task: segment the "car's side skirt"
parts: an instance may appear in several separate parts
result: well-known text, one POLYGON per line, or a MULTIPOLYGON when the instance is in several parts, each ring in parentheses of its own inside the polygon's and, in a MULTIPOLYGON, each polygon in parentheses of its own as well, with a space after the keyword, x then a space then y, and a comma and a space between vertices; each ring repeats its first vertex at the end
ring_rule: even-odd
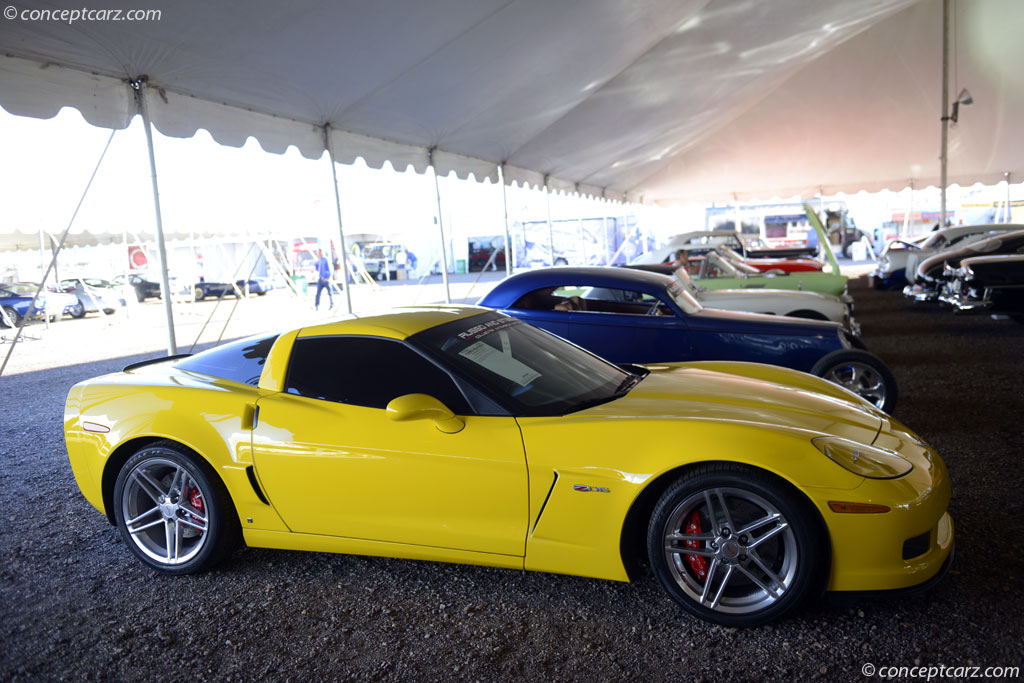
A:
POLYGON ((471 551, 341 537, 250 529, 243 529, 244 541, 249 547, 362 555, 468 564, 524 570, 524 557, 471 551))

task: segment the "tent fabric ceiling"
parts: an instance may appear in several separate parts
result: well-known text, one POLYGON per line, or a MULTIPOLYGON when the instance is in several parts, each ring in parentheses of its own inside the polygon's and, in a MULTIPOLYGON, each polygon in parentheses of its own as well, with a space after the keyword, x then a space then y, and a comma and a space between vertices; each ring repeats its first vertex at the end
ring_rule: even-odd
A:
MULTIPOLYGON (((160 10, 159 21, 34 21, 32 12, 81 8, 68 2, 18 4, 19 18, 0 22, 0 106, 14 114, 45 118, 70 105, 94 125, 123 129, 137 110, 127 79, 148 76, 148 104, 154 124, 166 136, 187 137, 204 128, 221 144, 239 146, 252 136, 269 152, 282 152, 291 144, 310 159, 322 156, 326 123, 335 160, 425 170, 431 157, 438 173, 497 179, 497 166, 504 161, 504 180, 616 198, 665 202, 815 192, 903 187, 911 176, 929 182, 938 177, 941 0, 571 0, 412 0, 213 3, 187 0, 137 6, 160 10)), ((1018 122, 1024 119, 1024 85, 1010 67, 1024 62, 1021 44, 1007 31, 1024 21, 1024 4, 1010 0, 961 1, 957 6, 956 75, 976 99, 951 135, 950 182, 975 182, 1024 172, 1024 143, 1018 122)))

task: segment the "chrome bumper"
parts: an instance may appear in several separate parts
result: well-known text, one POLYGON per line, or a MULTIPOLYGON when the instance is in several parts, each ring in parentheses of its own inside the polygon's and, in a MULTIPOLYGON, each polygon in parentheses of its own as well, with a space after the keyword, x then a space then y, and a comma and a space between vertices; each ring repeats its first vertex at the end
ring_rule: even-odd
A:
POLYGON ((966 312, 982 310, 991 306, 992 302, 970 298, 962 295, 950 294, 943 294, 938 297, 939 301, 952 307, 961 312, 966 312))
POLYGON ((920 285, 906 285, 903 290, 904 295, 920 302, 933 301, 938 298, 938 292, 934 290, 926 290, 920 285))

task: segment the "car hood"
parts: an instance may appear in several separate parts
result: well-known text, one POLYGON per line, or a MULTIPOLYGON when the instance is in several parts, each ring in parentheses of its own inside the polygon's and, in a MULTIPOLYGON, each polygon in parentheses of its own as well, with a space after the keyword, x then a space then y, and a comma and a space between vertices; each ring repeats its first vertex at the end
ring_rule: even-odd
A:
POLYGON ((781 304, 789 305, 794 309, 803 307, 815 310, 831 306, 838 308, 842 305, 836 296, 815 292, 778 289, 718 289, 700 291, 699 301, 704 305, 711 308, 715 308, 717 302, 760 302, 777 301, 781 304))
POLYGON ((842 326, 840 323, 799 318, 791 318, 765 314, 707 308, 686 316, 688 327, 705 332, 718 331, 736 334, 769 334, 807 336, 820 338, 837 336, 842 326))
POLYGON ((874 441, 886 422, 885 415, 852 394, 820 378, 783 368, 749 363, 707 363, 652 365, 652 372, 623 398, 585 410, 587 414, 618 418, 693 419, 766 425, 806 432, 841 436, 868 444, 874 441))

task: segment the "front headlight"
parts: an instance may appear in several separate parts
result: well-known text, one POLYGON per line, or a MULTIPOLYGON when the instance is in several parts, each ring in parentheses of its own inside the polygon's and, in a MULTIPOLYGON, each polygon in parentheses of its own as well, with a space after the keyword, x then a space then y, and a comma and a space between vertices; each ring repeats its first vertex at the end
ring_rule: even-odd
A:
POLYGON ((812 443, 825 455, 844 468, 857 475, 874 479, 890 479, 904 476, 912 470, 913 465, 893 451, 863 444, 839 437, 826 436, 812 439, 812 443))

